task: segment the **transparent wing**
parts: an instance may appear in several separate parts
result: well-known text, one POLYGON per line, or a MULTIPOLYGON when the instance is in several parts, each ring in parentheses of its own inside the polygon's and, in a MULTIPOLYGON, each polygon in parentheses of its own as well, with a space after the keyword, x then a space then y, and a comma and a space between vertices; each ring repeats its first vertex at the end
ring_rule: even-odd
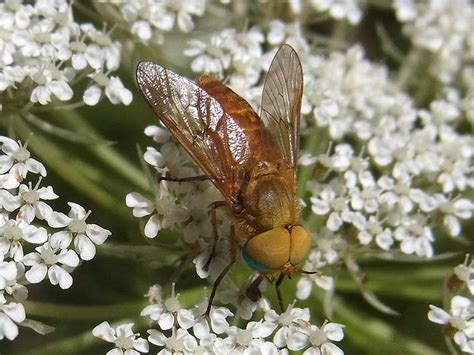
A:
POLYGON ((137 68, 136 75, 138 84, 146 99, 155 113, 163 122, 173 135, 221 192, 226 200, 232 203, 243 182, 246 166, 250 157, 250 152, 248 138, 244 131, 234 119, 224 111, 221 105, 195 83, 183 77, 152 62, 140 62, 137 68))
POLYGON ((280 153, 284 159, 294 170, 296 179, 297 162, 299 151, 300 112, 303 88, 303 76, 301 63, 296 53, 292 47, 288 45, 282 45, 279 49, 274 58, 265 79, 261 104, 261 118, 265 126, 270 132, 278 146, 280 153))

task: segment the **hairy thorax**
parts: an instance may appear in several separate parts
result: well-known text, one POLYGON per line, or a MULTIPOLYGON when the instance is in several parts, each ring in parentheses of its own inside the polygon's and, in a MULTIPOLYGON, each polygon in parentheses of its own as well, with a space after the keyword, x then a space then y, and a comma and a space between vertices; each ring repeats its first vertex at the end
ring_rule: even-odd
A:
POLYGON ((249 179, 243 190, 243 195, 245 203, 245 208, 254 220, 254 225, 258 233, 282 226, 283 227, 297 223, 295 207, 294 193, 290 177, 285 174, 285 169, 273 163, 262 161, 256 163, 249 176, 249 179))

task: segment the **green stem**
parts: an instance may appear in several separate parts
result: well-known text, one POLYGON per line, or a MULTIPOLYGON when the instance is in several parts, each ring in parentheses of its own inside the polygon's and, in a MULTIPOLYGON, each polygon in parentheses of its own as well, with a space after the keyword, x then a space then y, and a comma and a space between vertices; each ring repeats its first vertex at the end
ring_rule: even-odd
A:
POLYGON ((162 246, 158 247, 147 245, 139 246, 105 243, 97 247, 97 252, 99 255, 142 262, 151 261, 155 262, 159 261, 161 265, 172 263, 183 250, 170 246, 162 246))
POLYGON ((23 302, 26 312, 29 316, 42 317, 64 320, 73 320, 77 321, 82 320, 96 320, 100 321, 108 319, 116 319, 126 317, 135 317, 147 304, 146 300, 144 299, 139 301, 99 306, 86 306, 66 305, 62 304, 31 301, 30 300, 23 302))
POLYGON ((78 159, 68 156, 44 136, 38 133, 30 138, 31 130, 27 124, 19 117, 15 121, 17 131, 23 140, 29 139, 29 145, 35 153, 45 163, 66 181, 70 183, 94 201, 103 206, 111 210, 125 218, 130 218, 130 213, 123 203, 107 192, 91 179, 85 176, 87 172, 84 165, 78 159))
POLYGON ((401 68, 399 69, 398 76, 396 84, 400 90, 405 91, 413 84, 413 80, 417 80, 417 72, 419 69, 420 63, 423 56, 422 51, 417 48, 412 48, 406 57, 402 64, 401 68))
POLYGON ((67 111, 76 109, 82 107, 86 106, 85 105, 84 101, 78 101, 80 102, 70 103, 71 104, 58 105, 36 106, 32 108, 32 111, 44 112, 46 111, 50 112, 51 111, 67 111))
MULTIPOLYGON (((124 178, 135 185, 136 188, 146 191, 149 190, 149 185, 142 171, 128 161, 119 153, 109 145, 103 144, 96 144, 92 145, 87 145, 85 148, 94 153, 101 161, 105 163, 117 173, 124 178)), ((93 136, 104 141, 107 139, 101 137, 99 133, 79 114, 75 111, 60 112, 72 128, 78 132, 84 133, 90 136, 93 136)))
POLYGON ((334 310, 336 314, 335 320, 340 322, 345 325, 346 337, 362 349, 367 349, 368 343, 367 343, 370 338, 370 345, 371 353, 375 354, 379 353, 390 354, 440 354, 440 352, 414 338, 401 334, 389 323, 371 316, 364 312, 348 305, 340 299, 335 299, 334 304, 334 310))

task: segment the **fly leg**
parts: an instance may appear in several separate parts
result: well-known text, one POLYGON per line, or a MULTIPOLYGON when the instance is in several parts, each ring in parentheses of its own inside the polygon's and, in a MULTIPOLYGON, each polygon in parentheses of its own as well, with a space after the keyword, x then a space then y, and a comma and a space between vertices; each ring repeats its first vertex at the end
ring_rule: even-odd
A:
POLYGON ((209 178, 207 175, 200 175, 188 177, 181 178, 177 178, 166 176, 160 175, 162 176, 158 176, 158 182, 165 181, 182 183, 180 182, 184 182, 203 181, 210 179, 209 178))
POLYGON ((246 295, 251 301, 256 302, 261 298, 261 293, 259 289, 259 286, 265 278, 264 274, 260 273, 257 278, 253 281, 246 291, 246 295))
POLYGON ((276 282, 275 286, 277 294, 277 297, 280 309, 282 312, 284 311, 282 294, 281 293, 280 286, 285 276, 285 274, 281 272, 276 282))
POLYGON ((235 239, 235 230, 234 226, 231 226, 230 234, 229 238, 230 244, 230 261, 228 265, 222 270, 220 274, 214 282, 212 291, 209 299, 208 306, 204 315, 204 316, 208 317, 211 310, 212 303, 214 298, 216 294, 217 288, 220 283, 235 262, 237 251, 237 243, 235 239))
POLYGON ((203 268, 206 272, 208 270, 211 262, 215 255, 218 239, 219 238, 217 230, 217 220, 216 209, 220 207, 224 207, 228 204, 224 201, 216 201, 210 204, 210 209, 211 221, 213 232, 213 243, 210 255, 203 268))

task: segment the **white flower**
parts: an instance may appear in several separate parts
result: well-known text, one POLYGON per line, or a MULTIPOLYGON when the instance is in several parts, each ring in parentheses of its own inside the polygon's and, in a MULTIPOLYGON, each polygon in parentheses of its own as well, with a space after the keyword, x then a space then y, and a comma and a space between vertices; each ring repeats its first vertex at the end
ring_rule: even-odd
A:
MULTIPOLYGON (((246 294, 250 283, 243 283, 239 289, 234 283, 229 280, 227 280, 226 288, 219 293, 219 297, 220 301, 224 304, 233 304, 236 308, 236 312, 235 316, 246 320, 250 320, 258 308, 260 308, 264 310, 270 308, 269 302, 266 298, 262 296, 257 302, 254 302, 248 298, 246 294)), ((253 281, 253 277, 250 281, 253 281)))
POLYGON ((155 142, 160 143, 164 143, 168 141, 171 136, 170 132, 165 128, 161 126, 151 125, 145 128, 144 132, 146 136, 152 137, 155 142))
POLYGON ((63 289, 67 289, 72 286, 73 280, 71 276, 68 272, 69 268, 74 268, 79 265, 79 257, 73 250, 63 249, 53 249, 48 243, 34 249, 37 251, 25 255, 22 261, 26 266, 32 266, 25 274, 27 280, 32 283, 40 283, 47 275, 52 285, 58 285, 63 289))
POLYGON ((229 43, 234 43, 236 34, 235 29, 225 29, 218 34, 214 34, 211 38, 209 44, 206 43, 199 40, 193 39, 188 41, 188 47, 184 51, 184 55, 194 58, 191 63, 191 69, 195 72, 215 73, 221 75, 223 74, 224 70, 228 69, 231 63, 231 51, 229 47, 229 43))
POLYGON ((26 318, 25 309, 21 303, 8 303, 5 298, 2 291, 0 294, 0 340, 7 338, 8 340, 12 340, 16 338, 18 334, 18 326, 14 323, 19 323, 23 322, 26 318))
POLYGON ((54 211, 48 220, 48 224, 54 228, 68 227, 66 231, 61 231, 53 234, 50 239, 50 242, 53 247, 58 247, 63 249, 68 247, 73 239, 75 248, 82 260, 90 260, 95 256, 96 250, 95 245, 102 245, 111 233, 111 232, 95 224, 87 224, 86 220, 92 211, 87 212, 84 208, 77 204, 70 202, 68 204, 71 208, 68 216, 54 211))
POLYGON ((472 259, 469 263, 470 257, 471 256, 467 255, 466 256, 465 261, 464 263, 459 265, 454 268, 454 273, 458 279, 462 281, 467 287, 472 296, 473 294, 474 296, 474 262, 472 259))
POLYGON ((26 283, 24 276, 25 270, 25 266, 20 262, 15 262, 11 261, 7 263, 5 270, 5 274, 1 277, 3 277, 3 284, 0 288, 4 289, 5 294, 10 295, 17 302, 21 302, 25 301, 28 297, 28 289, 22 284, 26 283))
POLYGON ((112 355, 124 354, 125 355, 139 355, 139 353, 148 353, 149 349, 149 345, 148 342, 137 334, 133 333, 132 327, 135 325, 132 323, 118 325, 116 328, 112 328, 108 322, 104 321, 98 325, 92 330, 92 334, 97 337, 110 343, 114 343, 115 348, 106 353, 112 355))
POLYGON ((271 309, 265 313, 265 321, 273 323, 278 327, 273 339, 273 343, 279 347, 288 347, 289 350, 296 351, 301 350, 307 345, 308 338, 305 334, 301 332, 301 328, 298 326, 301 321, 309 322, 310 317, 309 308, 302 309, 294 307, 294 305, 289 305, 286 311, 279 315, 272 309, 271 309))
MULTIPOLYGON (((326 228, 323 228, 320 234, 316 239, 316 246, 310 252, 307 258, 303 269, 307 271, 317 271, 328 265, 336 264, 340 259, 340 255, 348 245, 339 234, 335 234, 326 228)), ((310 295, 314 284, 327 292, 333 292, 335 286, 335 282, 333 277, 326 275, 315 273, 316 274, 304 275, 298 280, 296 297, 302 300, 307 299, 310 295)))
POLYGON ((415 46, 421 48, 425 49, 433 53, 433 58, 431 62, 430 72, 437 77, 442 83, 449 83, 454 80, 456 72, 462 67, 464 58, 469 56, 469 46, 464 43, 469 43, 469 37, 472 36, 472 17, 474 13, 474 6, 469 0, 435 1, 412 2, 406 1, 396 1, 395 4, 398 19, 405 23, 403 30, 410 38, 415 46))
POLYGON ((433 256, 433 248, 431 244, 434 240, 431 229, 427 224, 424 218, 420 215, 415 215, 403 219, 400 226, 395 229, 394 237, 401 242, 400 247, 401 251, 406 254, 416 254, 416 255, 429 258, 433 256))
POLYGON ((33 221, 35 217, 41 220, 47 220, 53 212, 52 208, 42 200, 52 200, 59 197, 55 194, 51 186, 38 188, 41 182, 41 177, 33 189, 31 182, 27 185, 21 184, 18 189, 18 196, 15 196, 15 200, 12 205, 13 209, 20 208, 17 214, 17 219, 22 219, 29 224, 33 221))
POLYGON ((241 329, 235 326, 230 327, 225 331, 229 336, 224 341, 227 347, 232 347, 232 353, 246 353, 251 351, 260 353, 275 354, 277 353, 277 346, 270 342, 265 342, 263 339, 271 335, 276 326, 270 322, 261 322, 248 322, 245 329, 241 329))
POLYGON ((343 351, 337 346, 330 341, 340 341, 344 338, 343 330, 344 326, 340 324, 329 322, 325 322, 321 328, 314 325, 310 325, 306 327, 302 327, 308 336, 308 339, 311 346, 302 353, 305 355, 317 355, 321 354, 334 355, 342 355, 343 351))
MULTIPOLYGON (((90 64, 93 69, 107 71, 115 70, 119 67, 121 46, 119 42, 113 42, 107 33, 96 29, 91 23, 80 24, 81 31, 86 34, 88 38, 93 42, 87 46, 95 49, 94 52, 95 61, 96 61, 95 65, 90 64)), ((87 49, 86 51, 86 57, 87 55, 87 49)))
POLYGON ((0 175, 8 172, 14 177, 17 182, 17 186, 6 186, 8 189, 17 187, 22 180, 26 177, 28 172, 31 172, 35 174, 39 174, 44 177, 46 174, 46 170, 43 164, 36 160, 30 157, 30 153, 27 149, 27 145, 22 145, 20 141, 16 142, 8 137, 0 137, 0 141, 2 144, 2 151, 6 154, 0 156, 0 175))
POLYGON ((194 351, 198 345, 197 340, 190 334, 186 330, 182 329, 173 330, 171 335, 167 336, 161 332, 157 330, 153 329, 149 329, 148 332, 149 335, 148 340, 151 343, 161 347, 162 350, 157 353, 163 355, 167 355, 185 353, 194 353, 194 351))
POLYGON ((126 206, 133 208, 133 215, 140 218, 150 216, 145 226, 144 233, 146 237, 151 238, 156 237, 159 231, 164 228, 172 227, 186 220, 187 216, 186 212, 184 208, 176 204, 176 199, 168 190, 164 181, 160 185, 159 195, 155 204, 138 193, 129 193, 126 197, 126 206))
POLYGON ((459 219, 470 219, 474 210, 474 203, 468 199, 464 198, 460 198, 452 201, 445 201, 441 203, 440 209, 445 215, 443 220, 444 224, 448 229, 451 236, 458 236, 461 232, 461 224, 459 219))
POLYGON ((320 215, 328 215, 328 218, 326 222, 326 227, 332 231, 337 231, 341 227, 344 222, 350 222, 353 215, 349 209, 349 201, 344 197, 337 195, 335 190, 331 186, 326 186, 318 193, 318 197, 311 197, 312 209, 313 213, 320 215))
POLYGON ((102 89, 105 89, 105 94, 109 99, 111 103, 116 104, 122 103, 126 105, 130 104, 133 98, 131 91, 125 88, 122 83, 120 78, 113 76, 109 78, 104 74, 100 72, 97 72, 89 75, 89 77, 96 83, 92 85, 84 92, 83 99, 86 104, 92 106, 96 105, 99 101, 101 97, 102 93, 102 89))
POLYGON ((32 90, 30 98, 31 102, 38 102, 43 105, 48 104, 51 100, 51 95, 53 95, 61 101, 67 101, 71 99, 73 95, 73 91, 68 82, 71 78, 71 71, 66 71, 63 73, 56 69, 55 68, 51 69, 38 68, 31 76, 32 80, 38 85, 32 90))
POLYGON ((212 306, 208 317, 201 317, 206 312, 208 305, 208 300, 206 299, 201 302, 195 306, 193 310, 196 322, 193 326, 193 333, 199 338, 203 338, 207 336, 211 332, 217 334, 221 334, 225 332, 229 327, 229 323, 227 320, 228 317, 233 316, 233 314, 228 308, 224 307, 220 307, 212 306))
POLYGON ((314 8, 322 12, 327 11, 331 17, 338 20, 347 19, 350 23, 354 25, 359 23, 362 17, 362 12, 356 0, 312 0, 311 3, 314 8))
POLYGON ((158 324, 161 330, 168 330, 175 326, 175 321, 182 329, 187 329, 193 326, 195 322, 194 315, 192 312, 186 309, 182 309, 178 299, 180 294, 174 295, 174 288, 170 297, 159 303, 150 305, 143 309, 140 314, 142 316, 147 316, 151 319, 158 322, 158 324))
POLYGON ((388 228, 383 228, 381 222, 374 216, 370 216, 364 227, 358 234, 358 239, 362 245, 369 245, 375 238, 375 242, 382 250, 390 250, 391 245, 395 242, 393 240, 392 231, 388 228))
POLYGON ((164 16, 170 14, 173 22, 176 20, 179 29, 184 32, 190 32, 194 27, 191 15, 202 16, 204 13, 206 4, 206 0, 184 0, 176 1, 170 0, 172 1, 165 1, 166 6, 168 11, 164 16))
POLYGON ((168 32, 173 28, 175 23, 180 30, 184 32, 190 32, 194 27, 192 16, 202 16, 205 10, 206 0, 185 0, 173 1, 166 0, 162 1, 121 2, 117 4, 120 8, 123 19, 131 26, 131 33, 135 34, 139 39, 146 42, 152 39, 157 43, 162 43, 164 39, 162 32, 168 32))
POLYGON ((429 320, 437 324, 448 325, 455 330, 453 337, 454 341, 458 344, 463 351, 471 353, 474 352, 474 315, 472 307, 472 300, 458 295, 451 299, 450 313, 438 307, 430 305, 430 310, 428 313, 429 320))
POLYGON ((9 282, 14 281, 17 277, 17 270, 16 263, 13 261, 6 262, 4 261, 0 261, 0 290, 4 290, 9 282))
POLYGON ((42 227, 36 227, 27 223, 23 220, 6 220, 0 227, 0 254, 7 255, 19 263, 23 258, 23 244, 26 242, 34 244, 43 244, 48 238, 46 229, 42 227))

